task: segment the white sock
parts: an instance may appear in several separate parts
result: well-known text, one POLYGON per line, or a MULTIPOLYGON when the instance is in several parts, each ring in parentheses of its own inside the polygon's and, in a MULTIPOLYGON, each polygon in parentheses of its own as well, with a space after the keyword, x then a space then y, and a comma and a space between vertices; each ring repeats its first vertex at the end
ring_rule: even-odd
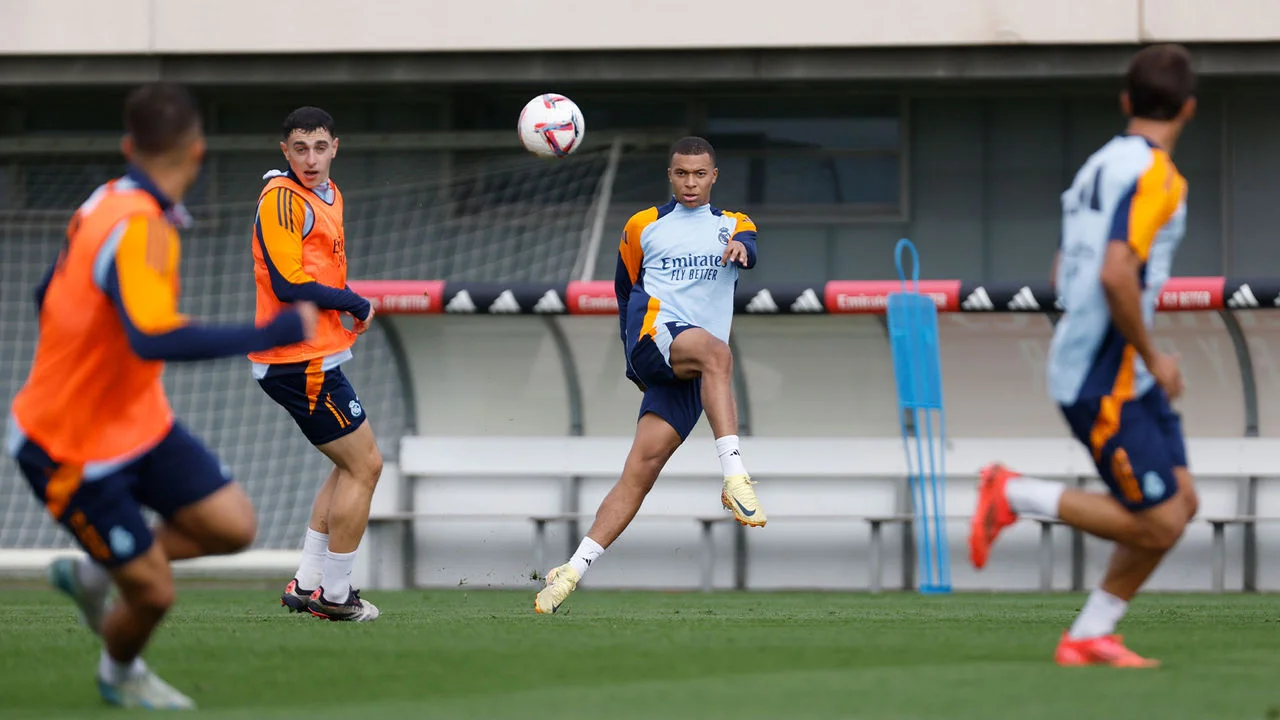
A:
POLYGON ((327 551, 325 557, 322 584, 324 588, 323 595, 325 600, 331 603, 340 604, 348 600, 350 588, 350 577, 356 553, 355 551, 348 553, 338 553, 327 551))
POLYGON ((723 475, 727 477, 747 474, 739 450, 739 437, 735 435, 729 435, 715 439, 716 447, 722 466, 723 475))
POLYGON ((1029 514, 1054 519, 1058 518, 1058 507, 1060 499, 1066 487, 1063 483, 1026 477, 1018 477, 1007 480, 1006 497, 1014 511, 1019 514, 1029 514))
POLYGON ((104 647, 100 655, 98 674, 101 679, 111 685, 119 685, 145 672, 146 666, 141 657, 137 657, 131 663, 120 663, 112 659, 104 647))
POLYGON ((299 567, 295 575, 300 589, 313 590, 321 583, 324 571, 329 538, 328 534, 318 532, 308 527, 306 533, 299 567))
POLYGON ((103 567, 86 555, 77 558, 74 568, 77 581, 89 592, 95 594, 104 592, 110 587, 112 580, 110 573, 103 567))
POLYGON ((1127 610, 1127 602, 1097 587, 1092 591, 1084 607, 1074 622, 1068 633, 1071 639, 1080 639, 1100 637, 1113 633, 1118 623, 1127 610))
POLYGON ((595 541, 589 537, 584 537, 573 557, 569 560, 569 564, 580 576, 584 576, 590 565, 604 553, 605 549, 595 541))

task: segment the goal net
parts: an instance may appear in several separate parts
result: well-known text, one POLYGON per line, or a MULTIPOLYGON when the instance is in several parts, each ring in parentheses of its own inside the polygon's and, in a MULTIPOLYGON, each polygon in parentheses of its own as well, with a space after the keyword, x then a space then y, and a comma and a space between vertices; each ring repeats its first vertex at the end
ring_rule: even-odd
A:
MULTIPOLYGON (((552 162, 534 160, 520 152, 344 151, 333 168, 346 200, 346 234, 352 279, 427 279, 509 281, 565 281, 582 276, 596 216, 605 211, 605 182, 618 162, 617 150, 606 146, 552 162)), ((288 416, 257 388, 244 357, 168 366, 164 382, 177 415, 227 463, 252 497, 260 521, 256 549, 299 549, 314 493, 328 471, 328 462, 307 443, 288 416)), ((0 395, 7 405, 27 375, 38 330, 31 289, 59 250, 69 214, 97 184, 124 170, 113 155, 27 155, 7 159, 0 179, 0 395)), ((184 233, 183 311, 203 322, 238 322, 252 318, 254 307, 250 228, 263 173, 282 164, 278 153, 214 152, 188 206, 197 224, 184 233)), ((412 399, 405 396, 391 340, 376 326, 360 339, 347 371, 367 407, 385 459, 395 461, 400 437, 412 431, 412 399)), ((0 570, 22 550, 71 548, 72 540, 45 513, 10 460, 0 461, 0 570)))

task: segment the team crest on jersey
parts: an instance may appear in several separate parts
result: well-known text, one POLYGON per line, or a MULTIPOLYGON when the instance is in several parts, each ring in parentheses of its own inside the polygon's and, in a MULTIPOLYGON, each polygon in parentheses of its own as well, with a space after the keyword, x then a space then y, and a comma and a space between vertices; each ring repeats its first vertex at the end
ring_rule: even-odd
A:
POLYGON ((111 547, 112 553, 118 557, 123 557, 132 555, 136 547, 136 542, 134 537, 127 529, 117 525, 112 528, 108 534, 108 540, 111 547))
POLYGON ((363 411, 361 405, 358 400, 353 399, 349 403, 349 410, 352 417, 360 417, 363 411))
POLYGON ((727 245, 730 240, 730 231, 728 227, 722 226, 719 231, 719 240, 722 245, 727 245))

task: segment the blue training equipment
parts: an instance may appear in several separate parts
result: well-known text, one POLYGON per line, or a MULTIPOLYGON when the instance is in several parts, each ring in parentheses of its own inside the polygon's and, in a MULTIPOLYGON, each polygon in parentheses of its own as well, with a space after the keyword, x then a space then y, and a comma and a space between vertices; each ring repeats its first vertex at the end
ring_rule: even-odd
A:
POLYGON ((896 244, 895 261, 903 291, 888 294, 886 316, 899 402, 899 413, 915 517, 916 545, 919 566, 918 587, 923 594, 943 594, 951 592, 950 562, 945 522, 945 416, 942 390, 936 305, 933 298, 919 294, 919 258, 913 244, 905 237, 896 244), (902 263, 903 249, 910 250, 912 261, 911 279, 913 286, 909 291, 902 263))

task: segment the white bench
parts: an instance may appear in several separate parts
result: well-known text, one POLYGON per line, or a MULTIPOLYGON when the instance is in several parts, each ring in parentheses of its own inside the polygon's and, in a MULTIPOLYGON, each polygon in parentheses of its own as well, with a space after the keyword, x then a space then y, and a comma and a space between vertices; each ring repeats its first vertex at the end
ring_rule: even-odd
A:
MULTIPOLYGON (((371 514, 371 526, 456 521, 528 522, 532 524, 534 563, 539 572, 546 569, 548 524, 589 521, 592 516, 570 507, 559 513, 449 513, 413 507, 413 478, 516 478, 520 477, 611 478, 617 477, 632 440, 626 437, 469 437, 429 436, 402 438, 398 465, 400 481, 398 510, 371 514)), ((801 438, 753 437, 744 439, 750 470, 757 479, 818 478, 895 481, 904 486, 908 470, 901 438, 801 438)), ((944 465, 949 478, 974 477, 981 466, 995 458, 1029 475, 1082 482, 1097 476, 1090 457, 1078 443, 1069 439, 989 439, 955 438, 948 442, 944 465)), ((1260 438, 1220 439, 1188 439, 1193 472, 1203 477, 1230 478, 1253 484, 1258 477, 1280 475, 1280 440, 1260 438)), ((901 525, 908 546, 913 518, 905 504, 892 513, 858 513, 770 514, 770 520, 866 523, 870 533, 870 589, 881 589, 883 526, 901 525)), ((664 469, 663 478, 718 478, 721 471, 712 451, 695 440, 679 450, 664 469)), ((1203 518, 1213 527, 1213 590, 1222 591, 1225 585, 1225 528, 1229 525, 1251 528, 1280 518, 1258 517, 1247 511, 1234 515, 1203 518)), ((642 510, 637 519, 691 520, 701 526, 701 586, 711 590, 714 563, 713 525, 731 520, 731 515, 655 514, 642 510)), ((1053 527, 1061 523, 1047 519, 1027 518, 1040 525, 1040 587, 1051 590, 1053 575, 1053 527)), ((412 529, 405 544, 406 586, 414 586, 412 529)), ((1073 588, 1082 576, 1083 544, 1077 539, 1072 557, 1073 588)), ((915 558, 905 546, 903 589, 910 589, 915 558)), ((736 568, 746 567, 740 542, 735 555, 736 568)), ((1257 558, 1255 549, 1245 545, 1245 565, 1257 558)), ((948 515, 949 520, 966 519, 960 515, 948 515)))

